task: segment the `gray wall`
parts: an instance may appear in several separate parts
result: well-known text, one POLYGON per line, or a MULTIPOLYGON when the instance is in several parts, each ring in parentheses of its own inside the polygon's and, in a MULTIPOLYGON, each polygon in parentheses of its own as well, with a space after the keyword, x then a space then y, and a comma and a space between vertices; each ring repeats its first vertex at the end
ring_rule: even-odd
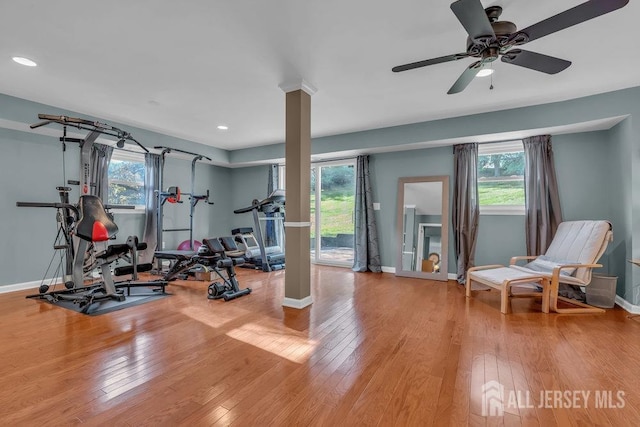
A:
MULTIPOLYGON (((613 212, 618 206, 612 202, 612 194, 611 189, 615 187, 612 182, 609 166, 611 154, 611 140, 609 132, 602 131, 595 132, 553 136, 553 143, 557 175, 563 216, 563 220, 570 220, 591 219, 595 220, 604 219, 614 222, 614 238, 617 234, 618 224, 612 220, 613 212)), ((613 248, 609 247, 601 259, 602 269, 597 270, 598 274, 612 274, 608 261, 613 248)))
MULTIPOLYGON (((396 229, 397 225, 397 210, 398 178, 402 177, 443 175, 452 176, 453 168, 452 147, 439 147, 441 148, 426 149, 391 153, 375 154, 370 156, 370 175, 372 182, 374 201, 380 202, 380 209, 376 217, 378 227, 381 258, 383 266, 395 267, 396 254, 399 249, 396 229)), ((455 264, 451 230, 449 225, 449 232, 448 271, 454 271, 455 264)), ((450 188, 452 182, 450 177, 450 188)), ((451 194, 451 187, 448 194, 451 194)))
MULTIPOLYGON (((16 207, 16 201, 33 202, 60 202, 55 186, 63 184, 61 168, 61 152, 59 143, 51 143, 51 137, 29 135, 25 133, 0 128, 0 179, 4 203, 0 203, 0 234, 2 238, 2 256, 0 256, 0 285, 10 284, 41 279, 53 254, 53 247, 56 234, 56 210, 52 208, 28 208, 16 207)), ((79 163, 70 161, 68 177, 77 179, 79 163)), ((78 158, 79 154, 70 147, 67 159, 78 158)), ((77 189, 72 197, 77 199, 77 189)))
MULTIPOLYGON (((610 131, 590 134, 556 135, 554 141, 564 215, 568 219, 608 216, 614 224, 615 240, 605 259, 607 272, 620 277, 618 293, 634 304, 640 303, 636 282, 640 282, 640 270, 625 261, 640 256, 640 219, 640 190, 640 119, 640 86, 561 102, 513 109, 313 139, 311 153, 340 157, 358 152, 371 154, 371 167, 375 199, 382 204, 378 215, 383 265, 394 266, 395 240, 397 179, 401 176, 452 175, 452 155, 450 147, 380 153, 381 150, 406 150, 414 144, 435 143, 450 143, 457 138, 470 138, 498 133, 567 125, 614 117, 627 117, 610 131)), ((47 240, 53 240, 52 215, 27 209, 17 210, 13 204, 17 200, 57 200, 54 186, 59 184, 59 146, 51 147, 51 139, 29 133, 2 129, 0 133, 3 155, 0 163, 7 202, 0 209, 6 250, 0 261, 1 284, 38 280, 51 253, 47 240)), ((200 175, 206 181, 200 188, 213 187, 214 217, 201 225, 206 207, 198 207, 196 222, 202 233, 217 234, 251 222, 232 214, 233 209, 247 205, 254 198, 266 197, 267 166, 214 170, 200 175), (224 188, 217 190, 216 183, 225 184, 224 188)), ((506 262, 512 254, 525 252, 521 216, 481 216, 476 263, 506 262)), ((266 162, 284 157, 284 144, 228 152, 140 129, 122 126, 148 145, 167 145, 208 155, 221 165, 239 165, 248 162, 266 162)), ((0 94, 0 128, 34 123, 37 113, 82 115, 0 94)), ((189 161, 177 167, 176 181, 188 175, 189 161)), ((124 229, 138 228, 135 217, 127 218, 123 217, 124 229)), ((453 249, 450 243, 449 272, 454 271, 453 249)))
POLYGON ((481 214, 479 221, 475 263, 477 265, 498 264, 507 265, 511 256, 526 255, 525 236, 524 232, 525 226, 524 215, 489 215, 481 214))
POLYGON ((226 231, 226 236, 230 234, 231 229, 241 227, 254 227, 253 215, 251 213, 233 214, 234 210, 250 206, 254 199, 261 200, 268 197, 268 184, 269 168, 266 164, 260 166, 232 169, 230 174, 231 180, 228 202, 228 211, 230 214, 230 225, 226 231))
POLYGON ((633 249, 633 236, 632 229, 634 216, 632 207, 635 199, 634 193, 638 193, 638 186, 634 188, 632 180, 632 172, 634 165, 638 163, 637 148, 638 138, 632 136, 631 118, 628 118, 609 131, 610 140, 608 160, 603 165, 607 170, 609 178, 609 185, 605 190, 609 195, 610 217, 614 225, 614 239, 608 251, 611 255, 609 263, 610 274, 618 276, 617 294, 636 305, 640 303, 640 297, 636 283, 637 279, 634 274, 638 267, 634 266, 626 261, 638 256, 638 251, 633 249))

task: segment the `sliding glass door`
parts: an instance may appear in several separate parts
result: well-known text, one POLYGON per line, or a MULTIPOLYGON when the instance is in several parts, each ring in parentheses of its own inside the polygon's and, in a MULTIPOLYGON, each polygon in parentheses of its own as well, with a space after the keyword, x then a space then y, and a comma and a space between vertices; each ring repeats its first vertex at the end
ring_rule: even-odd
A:
POLYGON ((354 234, 355 164, 354 160, 313 163, 311 173, 311 258, 313 262, 328 264, 349 266, 353 265, 354 249, 354 234))

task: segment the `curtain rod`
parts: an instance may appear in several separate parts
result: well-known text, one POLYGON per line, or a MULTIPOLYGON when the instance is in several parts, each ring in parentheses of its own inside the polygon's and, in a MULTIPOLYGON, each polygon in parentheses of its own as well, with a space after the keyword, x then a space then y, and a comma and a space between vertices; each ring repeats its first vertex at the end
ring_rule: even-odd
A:
POLYGON ((330 159, 325 159, 314 161, 312 159, 311 163, 323 163, 336 161, 347 160, 356 160, 358 156, 352 156, 348 157, 342 157, 330 159))

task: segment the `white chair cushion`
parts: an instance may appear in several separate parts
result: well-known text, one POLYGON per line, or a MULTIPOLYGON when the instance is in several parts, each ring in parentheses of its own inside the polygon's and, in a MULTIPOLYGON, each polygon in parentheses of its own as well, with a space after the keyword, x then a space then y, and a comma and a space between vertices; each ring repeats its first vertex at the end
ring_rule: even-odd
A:
MULTIPOLYGON (((527 269, 539 272, 547 273, 551 274, 554 268, 562 265, 577 264, 577 261, 559 260, 554 260, 549 257, 545 255, 541 255, 523 267, 527 268, 527 269)), ((576 268, 565 268, 560 271, 560 274, 570 276, 575 272, 576 268)))
MULTIPOLYGON (((566 263, 565 260, 572 260, 576 263, 587 264, 596 263, 606 248, 610 239, 610 235, 611 224, 607 221, 599 221, 585 220, 583 221, 568 221, 560 223, 552 242, 544 255, 549 259, 558 262, 559 264, 566 263)), ((590 282, 590 269, 585 268, 580 268, 574 275, 583 282, 590 282)))
POLYGON ((500 268, 494 268, 490 269, 473 271, 470 274, 471 279, 489 286, 496 287, 501 287, 505 280, 517 280, 529 278, 536 279, 534 278, 542 276, 542 274, 531 270, 523 271, 508 267, 502 267, 500 268))

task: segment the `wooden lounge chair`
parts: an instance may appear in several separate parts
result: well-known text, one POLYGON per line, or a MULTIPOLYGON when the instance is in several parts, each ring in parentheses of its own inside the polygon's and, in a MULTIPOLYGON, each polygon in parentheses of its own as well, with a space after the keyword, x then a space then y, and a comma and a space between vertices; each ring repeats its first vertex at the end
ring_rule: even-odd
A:
POLYGON ((542 311, 546 313, 550 310, 559 313, 600 313, 604 310, 573 299, 566 298, 559 295, 560 284, 587 286, 591 281, 592 269, 602 267, 598 262, 612 238, 611 224, 607 221, 566 221, 559 225, 553 240, 544 255, 536 256, 519 256, 511 258, 509 266, 493 265, 473 267, 468 270, 466 284, 466 296, 471 298, 472 284, 476 282, 501 291, 501 312, 506 314, 510 311, 509 296, 542 297, 542 311), (542 287, 542 292, 527 292, 514 295, 511 291, 513 286, 520 286, 524 284, 532 285, 536 284, 542 287), (575 306, 573 307, 558 307, 559 300, 575 306), (523 266, 516 264, 524 259, 531 262, 523 266))

